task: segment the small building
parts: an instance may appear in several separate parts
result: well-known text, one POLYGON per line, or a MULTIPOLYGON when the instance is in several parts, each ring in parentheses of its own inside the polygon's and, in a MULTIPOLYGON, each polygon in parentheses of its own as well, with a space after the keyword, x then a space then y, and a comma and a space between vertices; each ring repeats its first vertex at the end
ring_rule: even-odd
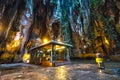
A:
POLYGON ((30 55, 30 58, 28 59, 23 58, 26 60, 29 60, 26 62, 30 63, 35 64, 40 64, 46 66, 57 66, 63 64, 69 63, 70 61, 70 56, 71 52, 70 54, 71 51, 70 51, 72 47, 72 45, 66 43, 54 41, 52 39, 52 41, 45 43, 37 47, 32 48, 30 49, 28 54, 30 55))

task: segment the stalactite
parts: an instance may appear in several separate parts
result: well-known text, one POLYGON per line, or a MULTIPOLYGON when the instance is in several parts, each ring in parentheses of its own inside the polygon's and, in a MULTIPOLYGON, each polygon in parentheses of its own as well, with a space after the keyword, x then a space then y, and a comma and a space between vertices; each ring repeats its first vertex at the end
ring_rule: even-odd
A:
MULTIPOLYGON (((25 45, 30 41, 37 36, 38 37, 43 41, 43 39, 47 37, 50 41, 54 38, 58 39, 59 37, 64 42, 73 44, 75 52, 78 53, 88 53, 91 51, 92 54, 92 50, 88 50, 92 47, 90 46, 95 47, 94 45, 97 34, 99 31, 99 29, 103 31, 102 33, 104 36, 104 40, 103 42, 107 41, 107 40, 112 42, 113 40, 116 44, 114 45, 120 46, 118 45, 119 41, 119 38, 118 40, 119 34, 119 22, 120 20, 118 19, 120 15, 119 1, 115 0, 65 0, 0 0, 0 25, 4 31, 5 32, 0 32, 0 35, 6 36, 6 42, 4 43, 15 43, 13 42, 12 42, 16 36, 19 30, 23 37, 21 40, 22 46, 20 43, 20 52, 23 53, 24 51, 25 45), (104 26, 102 29, 101 26, 102 23, 104 26), (9 35, 11 36, 12 34, 12 39, 9 35), (57 24, 56 20, 57 21, 59 22, 57 24)), ((2 42, 3 40, 0 39, 2 42)), ((3 39, 5 38, 4 36, 3 39)))
POLYGON ((17 10, 16 11, 14 14, 14 15, 11 20, 8 26, 8 30, 7 28, 5 39, 7 39, 12 26, 12 24, 16 16, 17 10))
POLYGON ((26 7, 25 11, 23 11, 20 22, 20 26, 21 24, 20 28, 22 31, 21 32, 23 33, 20 33, 24 36, 22 41, 21 50, 20 49, 22 55, 24 52, 21 51, 23 51, 25 47, 24 46, 27 40, 29 33, 28 35, 29 31, 29 30, 32 24, 33 16, 33 0, 28 1, 26 0, 25 0, 26 6, 26 7))

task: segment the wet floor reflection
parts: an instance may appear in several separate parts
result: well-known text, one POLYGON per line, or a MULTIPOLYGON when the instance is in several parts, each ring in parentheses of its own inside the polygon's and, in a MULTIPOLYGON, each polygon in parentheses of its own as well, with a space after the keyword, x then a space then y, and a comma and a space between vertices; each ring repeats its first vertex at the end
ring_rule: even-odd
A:
POLYGON ((0 70, 1 76, 2 76, 0 80, 120 80, 120 76, 117 74, 120 74, 120 70, 119 66, 115 68, 112 67, 103 69, 97 69, 97 68, 96 64, 80 62, 72 62, 74 63, 69 65, 65 65, 54 67, 48 67, 37 65, 20 63, 16 63, 16 65, 10 64, 7 65, 3 64, 0 65, 0 70))
POLYGON ((55 75, 55 80, 67 80, 67 73, 68 75, 67 68, 64 66, 60 66, 56 68, 55 75))
POLYGON ((99 69, 98 68, 98 73, 101 74, 103 73, 103 70, 99 69))
POLYGON ((104 79, 106 78, 105 72, 104 74, 104 70, 100 69, 98 69, 98 73, 97 76, 98 74, 98 79, 101 79, 99 80, 104 79))

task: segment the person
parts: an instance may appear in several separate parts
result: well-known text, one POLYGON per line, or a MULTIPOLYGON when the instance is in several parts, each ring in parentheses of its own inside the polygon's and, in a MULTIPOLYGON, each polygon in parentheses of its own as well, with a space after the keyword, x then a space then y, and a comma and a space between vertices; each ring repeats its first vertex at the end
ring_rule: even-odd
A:
POLYGON ((98 69, 104 69, 106 67, 104 65, 102 53, 98 52, 96 54, 96 60, 98 67, 98 69))

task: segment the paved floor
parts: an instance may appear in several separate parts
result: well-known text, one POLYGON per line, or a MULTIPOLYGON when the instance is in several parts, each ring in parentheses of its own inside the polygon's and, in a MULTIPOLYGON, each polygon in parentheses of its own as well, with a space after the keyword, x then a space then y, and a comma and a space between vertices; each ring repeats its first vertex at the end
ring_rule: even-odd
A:
POLYGON ((75 61, 71 61, 71 64, 64 65, 55 67, 46 67, 38 65, 34 65, 21 63, 9 64, 1 64, 0 67, 1 78, 0 80, 120 80, 120 62, 113 62, 109 61, 108 63, 108 61, 104 63, 105 65, 105 69, 103 70, 98 69, 96 64, 94 60, 77 60, 75 61))

